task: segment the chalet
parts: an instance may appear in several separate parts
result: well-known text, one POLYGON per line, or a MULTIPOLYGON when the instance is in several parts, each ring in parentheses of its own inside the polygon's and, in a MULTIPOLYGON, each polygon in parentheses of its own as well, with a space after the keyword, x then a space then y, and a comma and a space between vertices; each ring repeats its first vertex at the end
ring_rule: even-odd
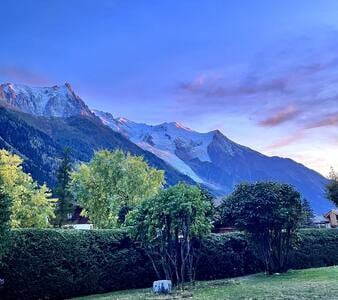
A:
POLYGON ((331 228, 337 228, 338 226, 338 209, 332 209, 324 215, 324 218, 328 221, 331 228))

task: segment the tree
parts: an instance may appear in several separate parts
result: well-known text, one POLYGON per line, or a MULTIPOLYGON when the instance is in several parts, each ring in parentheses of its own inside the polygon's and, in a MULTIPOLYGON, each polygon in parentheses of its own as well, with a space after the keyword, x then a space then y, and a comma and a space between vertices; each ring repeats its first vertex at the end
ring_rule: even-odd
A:
POLYGON ((7 251, 9 243, 9 239, 10 219, 10 213, 11 203, 10 199, 5 193, 3 190, 3 186, 2 179, 0 176, 0 269, 2 265, 2 260, 7 251))
POLYGON ((65 147, 62 159, 58 170, 57 177, 57 185, 54 191, 54 195, 58 198, 56 209, 56 224, 60 227, 65 224, 68 218, 68 215, 74 211, 74 206, 72 201, 72 197, 71 193, 69 189, 70 179, 70 175, 72 167, 70 156, 70 149, 65 147))
POLYGON ((187 281, 192 281, 194 277, 197 253, 196 248, 197 239, 210 232, 211 226, 211 220, 210 215, 211 205, 209 199, 201 191, 198 187, 181 183, 177 185, 161 191, 154 197, 146 200, 136 209, 130 214, 128 219, 133 227, 133 231, 136 237, 141 243, 151 261, 155 271, 160 280, 162 276, 179 284, 181 284, 187 281))
POLYGON ((12 154, 5 150, 0 150, 0 178, 2 178, 3 190, 6 196, 10 199, 11 205, 11 212, 10 224, 12 228, 26 228, 31 227, 42 228, 50 226, 50 220, 54 218, 55 199, 52 199, 50 191, 45 184, 40 187, 38 185, 29 174, 24 173, 21 166, 23 161, 19 156, 12 154))
POLYGON ((124 222, 126 214, 136 205, 140 203, 143 199, 154 196, 164 184, 164 176, 163 172, 150 167, 141 157, 132 156, 124 153, 120 150, 113 152, 105 150, 96 152, 92 160, 88 164, 84 164, 79 165, 77 170, 71 173, 71 190, 78 205, 83 208, 82 214, 90 219, 95 228, 112 228, 124 222))
POLYGON ((252 240, 256 248, 258 257, 260 257, 270 275, 275 272, 283 272, 287 270, 287 259, 293 242, 296 236, 296 231, 299 226, 302 219, 302 204, 300 194, 289 185, 270 182, 261 182, 253 184, 242 184, 238 185, 233 193, 225 199, 222 205, 223 211, 223 217, 232 223, 235 227, 248 233, 252 240))
POLYGON ((332 167, 329 177, 329 182, 326 186, 326 194, 327 198, 331 201, 337 206, 338 206, 338 176, 332 167))
POLYGON ((314 213, 312 209, 308 200, 307 199, 303 199, 302 204, 303 217, 301 223, 301 227, 306 227, 304 228, 313 227, 314 225, 314 213))

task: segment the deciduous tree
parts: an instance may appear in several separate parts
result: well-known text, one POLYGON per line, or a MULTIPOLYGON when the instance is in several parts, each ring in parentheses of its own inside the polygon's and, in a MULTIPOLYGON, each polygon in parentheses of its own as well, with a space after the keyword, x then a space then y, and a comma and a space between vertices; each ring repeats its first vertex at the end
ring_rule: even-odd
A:
POLYGON ((140 203, 143 199, 154 196, 164 184, 164 173, 151 167, 144 161, 142 157, 138 157, 127 154, 119 150, 112 152, 105 150, 95 152, 93 159, 88 163, 79 165, 77 170, 71 173, 71 188, 74 198, 83 209, 83 215, 89 218, 95 228, 112 228, 123 222, 127 213, 136 205, 140 203))
POLYGON ((265 265, 267 271, 271 274, 275 272, 283 272, 287 270, 287 260, 293 241, 296 236, 296 231, 299 226, 303 216, 300 194, 289 185, 270 182, 262 182, 253 184, 242 184, 238 185, 233 193, 225 199, 222 205, 223 211, 223 218, 232 223, 235 227, 248 233, 256 246, 257 254, 265 265))
POLYGON ((148 255, 159 278, 163 276, 167 279, 170 279, 179 284, 193 280, 197 254, 196 249, 197 239, 210 232, 211 226, 211 219, 210 215, 211 203, 204 193, 196 186, 190 186, 182 183, 162 191, 157 195, 144 201, 137 209, 133 211, 129 217, 130 222, 134 225, 133 229, 135 235, 145 248, 148 255))
POLYGON ((32 178, 30 175, 25 173, 22 169, 22 160, 19 156, 12 154, 5 150, 0 150, 0 178, 2 178, 3 184, 3 190, 5 194, 11 202, 11 210, 10 225, 14 228, 26 228, 31 227, 42 228, 50 226, 50 221, 55 217, 54 213, 55 203, 56 199, 51 199, 51 193, 45 184, 40 187, 32 178))

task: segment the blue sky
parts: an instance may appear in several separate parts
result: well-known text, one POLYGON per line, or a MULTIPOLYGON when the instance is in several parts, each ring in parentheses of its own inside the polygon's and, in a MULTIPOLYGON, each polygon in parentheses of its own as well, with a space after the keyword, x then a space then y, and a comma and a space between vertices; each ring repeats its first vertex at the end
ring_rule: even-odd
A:
POLYGON ((56 0, 52 1, 24 0, 1 0, 3 30, 0 51, 0 81, 45 86, 70 82, 75 90, 91 107, 111 112, 114 116, 123 116, 138 122, 157 123, 168 121, 178 121, 198 131, 208 131, 217 128, 234 141, 249 146, 266 154, 290 157, 327 175, 331 166, 338 168, 338 1, 263 1, 201 1, 195 0, 187 1, 114 1, 56 0))

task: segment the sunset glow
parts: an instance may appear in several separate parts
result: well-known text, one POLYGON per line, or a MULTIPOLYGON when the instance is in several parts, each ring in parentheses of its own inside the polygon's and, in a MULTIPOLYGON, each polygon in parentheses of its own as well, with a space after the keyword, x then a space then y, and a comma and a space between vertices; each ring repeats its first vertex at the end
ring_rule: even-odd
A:
POLYGON ((2 14, 2 23, 7 25, 0 49, 0 81, 42 86, 69 82, 88 105, 134 121, 152 124, 175 121, 194 130, 202 132, 218 129, 231 139, 265 154, 289 157, 327 176, 331 166, 338 170, 338 1, 332 1, 220 1, 182 1, 64 1, 19 1, 4 0, 1 4, 2 12, 15 12, 2 14))

